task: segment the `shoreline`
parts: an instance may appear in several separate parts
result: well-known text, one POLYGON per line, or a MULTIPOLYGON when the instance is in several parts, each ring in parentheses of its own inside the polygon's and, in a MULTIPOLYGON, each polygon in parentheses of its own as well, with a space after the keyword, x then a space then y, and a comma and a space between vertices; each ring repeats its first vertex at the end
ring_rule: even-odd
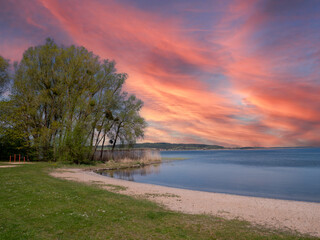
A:
MULTIPOLYGON (((111 177, 97 173, 94 171, 96 174, 101 175, 108 178, 117 179, 125 181, 133 182, 138 183, 146 184, 150 185, 166 187, 175 189, 188 190, 197 192, 201 192, 217 194, 222 194, 234 196, 239 196, 251 198, 257 198, 274 200, 278 200, 289 201, 307 203, 313 203, 320 204, 320 201, 318 202, 310 200, 306 200, 292 199, 281 198, 266 196, 262 196, 248 195, 244 193, 235 193, 219 192, 215 192, 207 190, 203 190, 191 189, 178 186, 171 186, 163 185, 152 183, 146 183, 133 181, 116 178, 111 177)), ((118 169, 105 169, 106 171, 113 170, 120 170, 118 169)))
POLYGON ((107 190, 135 197, 148 199, 162 205, 170 210, 193 214, 206 214, 231 219, 238 219, 247 221, 251 223, 261 225, 273 229, 277 229, 295 231, 304 234, 320 237, 320 203, 276 199, 244 196, 220 193, 205 192, 185 189, 175 188, 157 185, 133 182, 119 179, 112 178, 100 175, 92 171, 88 171, 81 169, 59 169, 50 173, 51 176, 68 180, 92 184, 96 184, 107 190))

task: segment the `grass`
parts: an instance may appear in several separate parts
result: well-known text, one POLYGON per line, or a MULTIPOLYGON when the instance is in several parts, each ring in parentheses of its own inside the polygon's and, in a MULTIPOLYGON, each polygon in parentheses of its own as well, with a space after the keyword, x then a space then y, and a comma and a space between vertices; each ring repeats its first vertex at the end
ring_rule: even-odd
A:
POLYGON ((126 189, 128 188, 123 186, 111 184, 106 184, 100 181, 94 181, 91 183, 101 187, 105 187, 109 190, 113 192, 116 192, 128 190, 126 189))
POLYGON ((253 226, 246 222, 236 220, 232 221, 205 215, 193 215, 178 213, 166 210, 152 202, 145 200, 137 199, 104 190, 95 185, 90 185, 53 178, 47 174, 53 166, 45 162, 36 164, 19 166, 14 168, 0 168, 0 239, 217 239, 221 240, 228 239, 243 240, 288 239, 292 240, 309 239, 317 239, 306 236, 294 235, 294 233, 273 231, 253 226))
POLYGON ((168 193, 160 194, 151 193, 148 193, 144 194, 144 196, 149 197, 155 198, 156 197, 163 197, 170 198, 168 197, 176 198, 180 198, 180 196, 178 195, 168 193))
POLYGON ((118 185, 110 184, 106 184, 102 185, 105 186, 111 189, 111 191, 123 191, 127 190, 127 187, 122 186, 118 185))

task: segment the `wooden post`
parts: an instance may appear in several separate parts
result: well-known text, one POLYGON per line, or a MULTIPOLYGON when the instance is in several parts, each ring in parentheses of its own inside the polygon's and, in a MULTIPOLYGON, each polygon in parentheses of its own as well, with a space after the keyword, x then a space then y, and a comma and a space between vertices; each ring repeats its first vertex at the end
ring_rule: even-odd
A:
POLYGON ((25 162, 25 155, 24 157, 24 164, 25 162))
POLYGON ((19 155, 19 164, 20 162, 20 153, 19 155))
POLYGON ((11 164, 11 154, 10 157, 10 161, 9 161, 11 164))
POLYGON ((16 162, 16 154, 14 154, 14 162, 16 162))

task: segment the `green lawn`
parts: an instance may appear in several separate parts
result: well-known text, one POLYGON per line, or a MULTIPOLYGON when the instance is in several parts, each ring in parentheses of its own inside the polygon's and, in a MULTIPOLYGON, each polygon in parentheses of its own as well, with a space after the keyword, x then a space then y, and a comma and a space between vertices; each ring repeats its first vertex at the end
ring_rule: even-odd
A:
POLYGON ((255 227, 243 221, 230 221, 214 217, 202 215, 191 215, 178 213, 166 210, 147 200, 139 200, 126 196, 106 191, 94 186, 57 179, 48 175, 52 165, 45 163, 38 163, 31 165, 25 165, 12 168, 0 168, 0 239, 136 239, 233 239, 237 240, 264 239, 317 239, 309 237, 295 235, 288 233, 282 233, 255 227))

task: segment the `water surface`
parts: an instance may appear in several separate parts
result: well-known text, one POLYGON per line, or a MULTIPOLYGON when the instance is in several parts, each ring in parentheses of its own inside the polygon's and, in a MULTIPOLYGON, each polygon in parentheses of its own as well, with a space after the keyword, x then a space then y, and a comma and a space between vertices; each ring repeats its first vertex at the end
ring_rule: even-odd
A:
POLYGON ((141 168, 104 172, 103 175, 133 181, 194 190, 251 196, 316 202, 320 202, 320 148, 311 148, 309 149, 274 149, 252 150, 225 150, 203 151, 171 151, 161 152, 162 157, 171 158, 188 158, 185 160, 178 160, 141 168))

